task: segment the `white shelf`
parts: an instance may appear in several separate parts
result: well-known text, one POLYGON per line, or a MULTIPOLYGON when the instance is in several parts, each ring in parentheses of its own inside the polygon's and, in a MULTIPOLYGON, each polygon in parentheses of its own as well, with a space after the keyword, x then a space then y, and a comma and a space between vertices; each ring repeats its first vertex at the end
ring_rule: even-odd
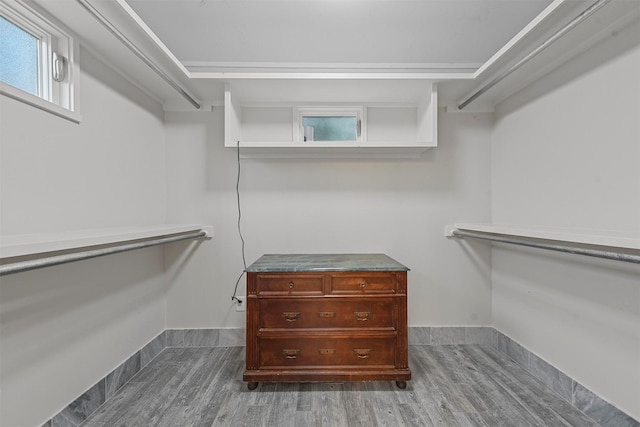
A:
POLYGON ((0 236, 0 259, 23 256, 33 255, 50 252, 77 249, 100 245, 123 243, 137 240, 181 234, 201 230, 207 232, 207 238, 211 238, 214 232, 211 226, 193 225, 162 225, 138 227, 127 227, 103 229, 71 231, 66 232, 42 234, 8 235, 0 236))
POLYGON ((259 158, 268 159, 287 158, 291 159, 302 158, 355 159, 369 158, 374 159, 412 159, 419 158, 428 147, 417 145, 413 146, 409 145, 395 145, 391 146, 377 145, 360 146, 350 145, 343 145, 339 146, 331 145, 304 145, 300 144, 296 145, 292 144, 270 145, 255 145, 241 144, 240 155, 243 158, 259 158))
POLYGON ((351 158, 363 157, 386 158, 416 158, 428 149, 437 146, 437 117, 438 95, 437 86, 429 81, 350 81, 346 82, 308 81, 289 82, 285 85, 275 84, 271 81, 229 83, 225 90, 225 147, 240 147, 243 157, 312 157, 351 158), (315 141, 311 142, 299 142, 296 110, 302 107, 363 107, 363 141, 332 143, 315 141))
POLYGON ((446 226, 445 233, 446 237, 451 237, 454 229, 491 233, 500 235, 531 238, 600 246, 623 249, 640 250, 640 236, 631 236, 628 234, 620 232, 600 232, 581 230, 559 229, 519 226, 489 224, 477 223, 458 223, 446 226))

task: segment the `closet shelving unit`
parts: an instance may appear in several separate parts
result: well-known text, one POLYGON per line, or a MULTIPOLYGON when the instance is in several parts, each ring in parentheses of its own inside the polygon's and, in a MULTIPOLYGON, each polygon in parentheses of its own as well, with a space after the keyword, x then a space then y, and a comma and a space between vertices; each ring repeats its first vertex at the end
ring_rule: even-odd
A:
POLYGON ((257 80, 239 80, 226 84, 224 104, 225 114, 225 147, 239 147, 244 157, 390 157, 407 158, 418 157, 429 148, 437 146, 437 118, 438 92, 436 83, 426 80, 315 80, 265 81, 257 80), (299 137, 298 108, 342 108, 356 107, 363 110, 361 141, 315 141, 305 142, 299 137))
POLYGON ((540 227, 531 227, 519 225, 502 225, 478 223, 458 223, 445 226, 445 237, 451 237, 479 239, 500 243, 512 244, 569 253, 640 264, 640 236, 632 236, 627 233, 610 231, 606 232, 595 232, 591 230, 577 230, 540 227))
POLYGON ((4 275, 92 258, 137 249, 171 243, 179 241, 213 237, 213 231, 212 227, 195 224, 191 225, 164 225, 83 230, 55 233, 40 233, 2 236, 0 247, 0 275, 4 275))

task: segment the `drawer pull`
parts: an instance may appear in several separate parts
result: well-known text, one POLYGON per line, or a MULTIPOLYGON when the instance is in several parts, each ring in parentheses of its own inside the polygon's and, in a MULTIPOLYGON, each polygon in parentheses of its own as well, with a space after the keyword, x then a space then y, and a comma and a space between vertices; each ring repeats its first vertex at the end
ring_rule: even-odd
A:
POLYGON ((355 355, 360 358, 368 358, 370 354, 371 350, 372 349, 355 349, 353 350, 355 355))
POLYGON ((357 321, 366 321, 370 319, 371 313, 369 312, 354 312, 355 317, 357 321))
POLYGON ((288 289, 293 289, 294 285, 294 282, 289 282, 288 287, 290 288, 288 289))
POLYGON ((367 286, 367 282, 363 280, 359 285, 361 289, 363 289, 367 286))
POLYGON ((298 354, 300 353, 300 349, 283 349, 282 352, 285 357, 289 359, 293 359, 297 358, 298 354))
POLYGON ((331 355, 336 353, 336 349, 319 349, 319 354, 324 355, 331 355))
POLYGON ((318 316, 322 318, 334 318, 336 313, 334 312, 318 312, 318 316))
POLYGON ((283 315, 286 320, 287 321, 292 322, 298 320, 300 313, 298 312, 283 312, 283 315))

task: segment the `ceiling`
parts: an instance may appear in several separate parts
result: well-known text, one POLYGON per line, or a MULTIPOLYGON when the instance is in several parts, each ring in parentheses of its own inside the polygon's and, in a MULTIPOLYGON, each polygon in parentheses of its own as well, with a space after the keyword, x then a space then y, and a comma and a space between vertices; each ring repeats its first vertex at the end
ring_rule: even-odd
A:
POLYGON ((491 111, 496 104, 627 25, 640 19, 640 0, 68 0, 19 0, 63 23, 80 40, 83 47, 100 56, 108 66, 133 82, 168 109, 199 108, 194 100, 205 109, 224 103, 226 85, 233 85, 236 93, 255 97, 255 93, 272 102, 290 102, 284 94, 319 102, 329 96, 334 103, 346 99, 354 102, 375 97, 394 103, 413 103, 415 96, 432 83, 437 84, 439 105, 454 108, 500 75, 500 83, 487 90, 469 107, 478 111, 491 111), (545 42, 597 2, 603 6, 552 44, 545 42), (510 69, 523 58, 544 44, 544 50, 515 71, 510 69), (506 70, 511 71, 506 79, 501 77, 506 70))
POLYGON ((552 0, 125 0, 131 8, 182 64, 191 71, 272 71, 311 70, 336 71, 347 70, 370 71, 417 71, 474 72, 550 4, 552 0))

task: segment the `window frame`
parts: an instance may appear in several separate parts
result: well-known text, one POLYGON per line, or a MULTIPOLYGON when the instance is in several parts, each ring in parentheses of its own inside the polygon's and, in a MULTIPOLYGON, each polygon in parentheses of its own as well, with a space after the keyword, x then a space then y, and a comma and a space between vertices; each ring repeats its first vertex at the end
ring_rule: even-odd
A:
POLYGON ((0 81, 0 94, 11 98, 77 123, 81 121, 78 92, 79 82, 79 66, 77 62, 79 48, 78 44, 66 29, 56 20, 44 11, 15 0, 3 0, 0 4, 0 15, 11 23, 38 38, 38 94, 34 95, 4 82, 0 81), (64 79, 58 82, 53 79, 53 62, 52 57, 54 52, 65 58, 66 62, 64 79))
POLYGON ((297 142, 301 143, 334 144, 341 145, 360 144, 367 139, 364 134, 366 128, 365 123, 366 109, 360 105, 358 106, 339 106, 297 107, 297 113, 294 115, 295 119, 294 127, 298 129, 297 134, 297 142), (305 141, 303 121, 304 117, 356 117, 356 140, 349 140, 325 141, 321 140, 305 141))

